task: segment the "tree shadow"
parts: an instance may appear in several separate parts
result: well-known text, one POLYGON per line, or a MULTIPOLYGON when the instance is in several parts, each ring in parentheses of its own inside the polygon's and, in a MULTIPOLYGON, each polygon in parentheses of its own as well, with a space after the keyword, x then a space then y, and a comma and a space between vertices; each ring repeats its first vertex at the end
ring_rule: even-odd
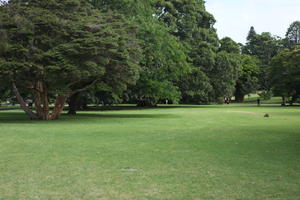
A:
MULTIPOLYGON (((125 118, 147 118, 145 119, 154 118, 177 118, 177 116, 173 114, 122 114, 118 113, 114 114, 110 113, 109 114, 101 113, 87 113, 81 112, 76 115, 75 116, 75 117, 80 118, 80 117, 89 118, 125 118)), ((69 115, 65 115, 63 116, 67 116, 69 115)))
POLYGON ((114 114, 110 113, 106 114, 107 113, 90 113, 80 112, 76 115, 72 116, 73 115, 62 114, 60 118, 60 119, 52 121, 36 120, 30 120, 24 113, 20 112, 0 112, 0 125, 3 124, 47 124, 51 123, 70 122, 74 122, 91 120, 96 119, 148 119, 161 118, 159 119, 168 118, 178 118, 178 116, 173 114, 122 114, 118 113, 114 114))

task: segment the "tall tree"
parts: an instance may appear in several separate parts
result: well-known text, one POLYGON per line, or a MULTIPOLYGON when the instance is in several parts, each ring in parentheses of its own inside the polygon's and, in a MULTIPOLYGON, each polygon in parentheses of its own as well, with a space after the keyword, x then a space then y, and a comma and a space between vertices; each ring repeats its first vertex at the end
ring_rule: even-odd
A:
POLYGON ((212 85, 214 89, 213 95, 214 99, 212 100, 216 100, 220 101, 224 99, 224 97, 230 98, 234 93, 236 82, 239 76, 240 70, 240 55, 238 54, 229 53, 224 51, 220 51, 217 55, 215 67, 214 67, 212 72, 211 79, 212 85))
POLYGON ((182 77, 180 86, 182 90, 185 102, 196 101, 193 103, 198 103, 200 99, 196 100, 195 97, 200 97, 209 96, 209 88, 211 83, 207 82, 212 75, 216 59, 216 53, 218 49, 219 43, 216 31, 213 27, 215 20, 213 16, 205 10, 205 2, 202 0, 185 0, 181 1, 173 0, 158 0, 156 4, 156 12, 155 16, 168 28, 170 33, 177 37, 187 48, 187 54, 190 58, 190 63, 195 69, 192 70, 190 74, 182 77), (192 83, 186 84, 190 79, 191 76, 194 81, 192 83), (200 89, 194 90, 195 86, 200 89), (198 86, 202 84, 203 88, 198 86), (190 89, 186 87, 190 85, 190 89), (200 77, 194 77, 198 75, 200 77), (189 96, 192 99, 188 99, 189 96), (197 91, 198 94, 194 93, 197 91))
POLYGON ((144 38, 139 42, 143 50, 143 58, 140 64, 142 68, 142 70, 140 78, 135 86, 131 87, 132 100, 135 99, 139 106, 152 106, 157 104, 159 100, 168 99, 174 102, 178 102, 181 95, 179 89, 176 85, 182 75, 186 74, 190 67, 188 63, 184 48, 178 41, 176 38, 168 33, 165 28, 154 20, 152 23, 147 22, 140 25, 139 33, 138 34, 139 38, 144 38))
POLYGON ((58 119, 67 99, 73 95, 89 88, 100 81, 106 81, 112 84, 117 84, 126 88, 127 83, 133 83, 138 78, 139 68, 138 63, 140 58, 139 47, 135 38, 135 29, 122 16, 111 13, 101 14, 98 10, 94 9, 88 1, 79 0, 57 1, 27 1, 11 0, 0 12, 1 30, 0 75, 3 80, 10 81, 14 92, 25 112, 33 119, 58 119), (19 91, 20 87, 27 88, 34 98, 36 113, 27 107, 19 91), (49 107, 53 96, 55 100, 55 106, 51 114, 49 107))
POLYGON ((272 36, 271 33, 265 32, 264 32, 260 34, 252 34, 250 29, 250 31, 248 37, 249 39, 246 44, 241 51, 245 54, 250 55, 257 57, 260 61, 260 73, 259 77, 260 87, 261 90, 269 91, 270 89, 270 83, 268 82, 268 78, 267 74, 268 68, 270 65, 273 57, 277 55, 283 47, 283 44, 281 39, 275 36, 272 36))
POLYGON ((293 22, 290 26, 287 31, 286 36, 287 47, 293 47, 295 45, 300 45, 300 21, 297 21, 293 22))
POLYGON ((246 37, 247 41, 250 41, 254 39, 256 35, 257 35, 254 27, 252 26, 251 25, 247 38, 246 37))
POLYGON ((143 58, 140 63, 142 70, 136 85, 131 86, 124 96, 126 96, 125 100, 135 103, 141 106, 152 106, 157 104, 160 100, 167 99, 174 102, 178 101, 181 95, 177 83, 179 82, 179 78, 190 70, 184 46, 177 38, 169 33, 167 28, 157 19, 155 8, 153 5, 154 1, 144 0, 137 1, 117 0, 110 1, 108 0, 98 0, 99 10, 113 10, 124 14, 129 19, 136 24, 138 33, 139 43, 142 49, 143 58))
POLYGON ((258 81, 260 69, 259 68, 259 62, 257 58, 253 56, 243 54, 242 56, 241 54, 241 71, 235 87, 235 91, 234 96, 235 94, 235 100, 238 102, 243 102, 244 100, 245 95, 249 94, 256 91, 258 89, 259 85, 259 79, 258 81))
POLYGON ((283 96, 283 102, 285 102, 285 99, 289 98, 292 103, 296 101, 296 99, 300 97, 300 47, 297 46, 292 49, 283 50, 280 54, 273 58, 270 70, 269 75, 273 89, 275 95, 283 96))

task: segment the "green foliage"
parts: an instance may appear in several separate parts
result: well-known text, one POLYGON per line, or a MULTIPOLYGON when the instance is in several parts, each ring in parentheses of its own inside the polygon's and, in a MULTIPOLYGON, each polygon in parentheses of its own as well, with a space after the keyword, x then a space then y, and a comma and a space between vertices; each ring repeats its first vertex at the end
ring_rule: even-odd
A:
POLYGON ((279 95, 283 97, 291 97, 293 102, 300 96, 300 62, 299 64, 300 56, 300 47, 298 46, 297 46, 290 50, 287 50, 289 49, 284 50, 277 56, 272 60, 272 64, 270 70, 270 77, 273 88, 274 93, 275 95, 279 95))
POLYGON ((262 34, 257 34, 254 32, 254 28, 252 27, 249 33, 248 38, 249 39, 246 44, 242 49, 243 53, 249 55, 256 56, 260 61, 260 70, 259 79, 260 89, 262 90, 266 90, 266 91, 270 90, 270 82, 269 84, 267 73, 269 65, 270 66, 272 58, 278 54, 283 47, 283 41, 279 38, 275 36, 272 36, 271 33, 266 32, 260 33, 262 34))
POLYGON ((151 5, 152 1, 134 1, 118 0, 114 1, 100 0, 101 5, 105 5, 106 9, 101 6, 97 7, 101 10, 114 10, 118 12, 121 12, 135 24, 137 28, 137 36, 139 40, 139 44, 142 50, 143 58, 140 63, 142 70, 137 84, 131 86, 125 95, 127 101, 139 103, 140 101, 142 106, 146 102, 147 105, 156 105, 159 100, 167 99, 177 103, 181 96, 177 84, 180 77, 188 72, 191 68, 187 61, 186 50, 182 43, 179 42, 178 39, 169 33, 167 28, 160 22, 154 14, 156 9, 151 5))
POLYGON ((287 31, 286 36, 287 47, 293 47, 295 45, 300 45, 300 21, 297 21, 293 22, 290 26, 287 31))
POLYGON ((145 99, 152 99, 151 101, 154 105, 161 99, 168 99, 177 102, 180 98, 179 90, 176 84, 181 76, 187 73, 190 67, 187 62, 187 59, 184 47, 180 44, 176 38, 168 33, 163 26, 162 26, 154 20, 154 22, 141 24, 140 27, 138 37, 144 39, 140 41, 144 57, 141 62, 142 71, 141 73, 141 77, 136 86, 131 90, 135 91, 135 96, 138 101, 142 101, 145 99))
POLYGON ((250 41, 254 39, 257 34, 254 27, 252 26, 251 26, 247 37, 247 41, 250 41))
POLYGON ((259 86, 259 75, 260 71, 259 66, 259 60, 256 58, 252 56, 243 54, 242 56, 241 54, 241 72, 238 79, 236 84, 235 97, 236 101, 241 102, 243 102, 244 98, 244 96, 251 93, 256 92, 259 86))
POLYGON ((204 103, 209 103, 211 99, 210 93, 211 94, 213 90, 213 89, 209 81, 211 81, 209 79, 203 71, 199 68, 194 67, 192 71, 192 72, 185 76, 184 75, 181 81, 180 80, 180 85, 182 96, 182 102, 191 104, 195 103, 199 104, 204 103))
POLYGON ((273 96, 274 95, 272 91, 263 91, 259 93, 258 92, 259 97, 260 97, 264 100, 271 100, 273 96))
POLYGON ((204 1, 202 0, 184 0, 180 1, 176 0, 157 0, 156 7, 156 16, 169 28, 171 33, 177 36, 182 40, 192 38, 194 33, 201 32, 200 28, 201 29, 210 29, 215 22, 215 20, 212 15, 205 10, 204 1))
POLYGON ((220 40, 220 45, 221 45, 219 49, 219 51, 225 51, 229 53, 238 54, 240 54, 241 50, 240 51, 240 46, 234 41, 230 38, 228 37, 226 37, 220 40))
POLYGON ((215 67, 214 68, 211 72, 211 82, 213 86, 214 90, 213 96, 215 100, 221 97, 230 97, 233 95, 235 88, 236 82, 239 76, 240 70, 240 59, 239 54, 234 54, 223 51, 222 51, 217 54, 215 67))
POLYGON ((138 79, 139 71, 140 52, 138 44, 135 38, 135 28, 121 15, 111 12, 104 14, 93 8, 88 1, 78 0, 58 1, 54 0, 50 1, 36 1, 24 2, 11 0, 3 9, 0 15, 1 27, 1 34, 6 37, 1 37, 2 50, 0 53, 0 74, 16 81, 18 86, 31 88, 33 93, 37 91, 36 85, 42 85, 44 93, 54 94, 67 97, 79 89, 84 89, 86 86, 99 80, 104 81, 108 84, 113 85, 119 88, 126 89, 126 84, 133 84, 138 79))
POLYGON ((182 1, 172 0, 158 0, 156 4, 156 12, 155 16, 167 27, 170 33, 178 38, 186 47, 190 65, 193 66, 190 73, 182 76, 179 85, 182 92, 182 102, 187 103, 194 103, 207 102, 212 88, 209 82, 210 76, 215 64, 216 54, 219 43, 216 31, 213 27, 215 20, 212 15, 205 10, 204 1, 200 0, 186 0, 182 1))

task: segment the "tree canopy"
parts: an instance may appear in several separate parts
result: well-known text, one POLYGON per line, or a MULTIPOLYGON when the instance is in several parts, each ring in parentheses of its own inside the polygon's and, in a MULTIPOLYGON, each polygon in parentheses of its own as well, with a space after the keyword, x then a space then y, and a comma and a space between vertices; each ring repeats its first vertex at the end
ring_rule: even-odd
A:
POLYGON ((270 72, 270 77, 273 88, 274 93, 285 98, 289 98, 292 103, 296 101, 297 98, 299 98, 300 94, 300 47, 296 46, 295 48, 289 50, 289 49, 284 50, 275 57, 272 61, 270 72))
POLYGON ((22 98, 18 92, 18 87, 27 88, 33 96, 36 107, 36 114, 26 108, 23 102, 23 107, 32 118, 49 119, 57 119, 67 98, 78 92, 86 90, 97 82, 104 81, 110 84, 115 84, 125 89, 127 84, 135 82, 138 78, 140 68, 138 64, 140 59, 140 53, 138 44, 135 38, 135 28, 122 16, 114 13, 104 14, 93 8, 89 2, 72 0, 64 1, 11 1, 3 7, 0 15, 1 27, 1 38, 0 67, 2 79, 12 83, 16 95, 22 102, 22 98), (53 112, 49 115, 49 101, 51 97, 55 99, 55 106, 53 112))
POLYGON ((32 119, 58 119, 66 102, 69 103, 70 111, 74 113, 78 107, 85 106, 89 103, 105 103, 121 102, 134 103, 141 106, 153 106, 166 100, 173 103, 198 103, 220 102, 235 95, 236 101, 242 102, 245 95, 258 90, 269 92, 273 89, 276 94, 289 98, 298 98, 298 77, 297 72, 284 76, 287 72, 291 72, 297 65, 297 56, 300 33, 300 23, 296 21, 288 28, 286 38, 282 39, 267 32, 257 33, 254 27, 250 28, 245 45, 238 44, 229 37, 219 39, 214 25, 216 21, 212 14, 206 11, 204 0, 89 0, 45 1, 11 0, 7 2, 1 1, 0 11, 0 99, 4 100, 16 98, 23 109, 32 119), (27 99, 34 103, 34 110, 27 105, 27 99), (286 77, 295 77, 290 80, 286 77), (51 112, 52 103, 54 107, 51 112))

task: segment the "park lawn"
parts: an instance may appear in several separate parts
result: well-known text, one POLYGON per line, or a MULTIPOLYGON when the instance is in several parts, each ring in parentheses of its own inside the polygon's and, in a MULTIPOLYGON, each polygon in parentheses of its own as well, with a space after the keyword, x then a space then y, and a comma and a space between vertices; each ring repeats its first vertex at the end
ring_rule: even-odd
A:
POLYGON ((105 111, 82 112, 72 117, 65 115, 59 121, 28 121, 21 111, 0 111, 0 200, 20 199, 41 200, 45 199, 66 200, 70 199, 99 200, 269 200, 300 200, 300 107, 291 107, 242 105, 224 106, 188 106, 139 110, 105 111), (265 113, 270 113, 270 118, 263 118, 265 113))

